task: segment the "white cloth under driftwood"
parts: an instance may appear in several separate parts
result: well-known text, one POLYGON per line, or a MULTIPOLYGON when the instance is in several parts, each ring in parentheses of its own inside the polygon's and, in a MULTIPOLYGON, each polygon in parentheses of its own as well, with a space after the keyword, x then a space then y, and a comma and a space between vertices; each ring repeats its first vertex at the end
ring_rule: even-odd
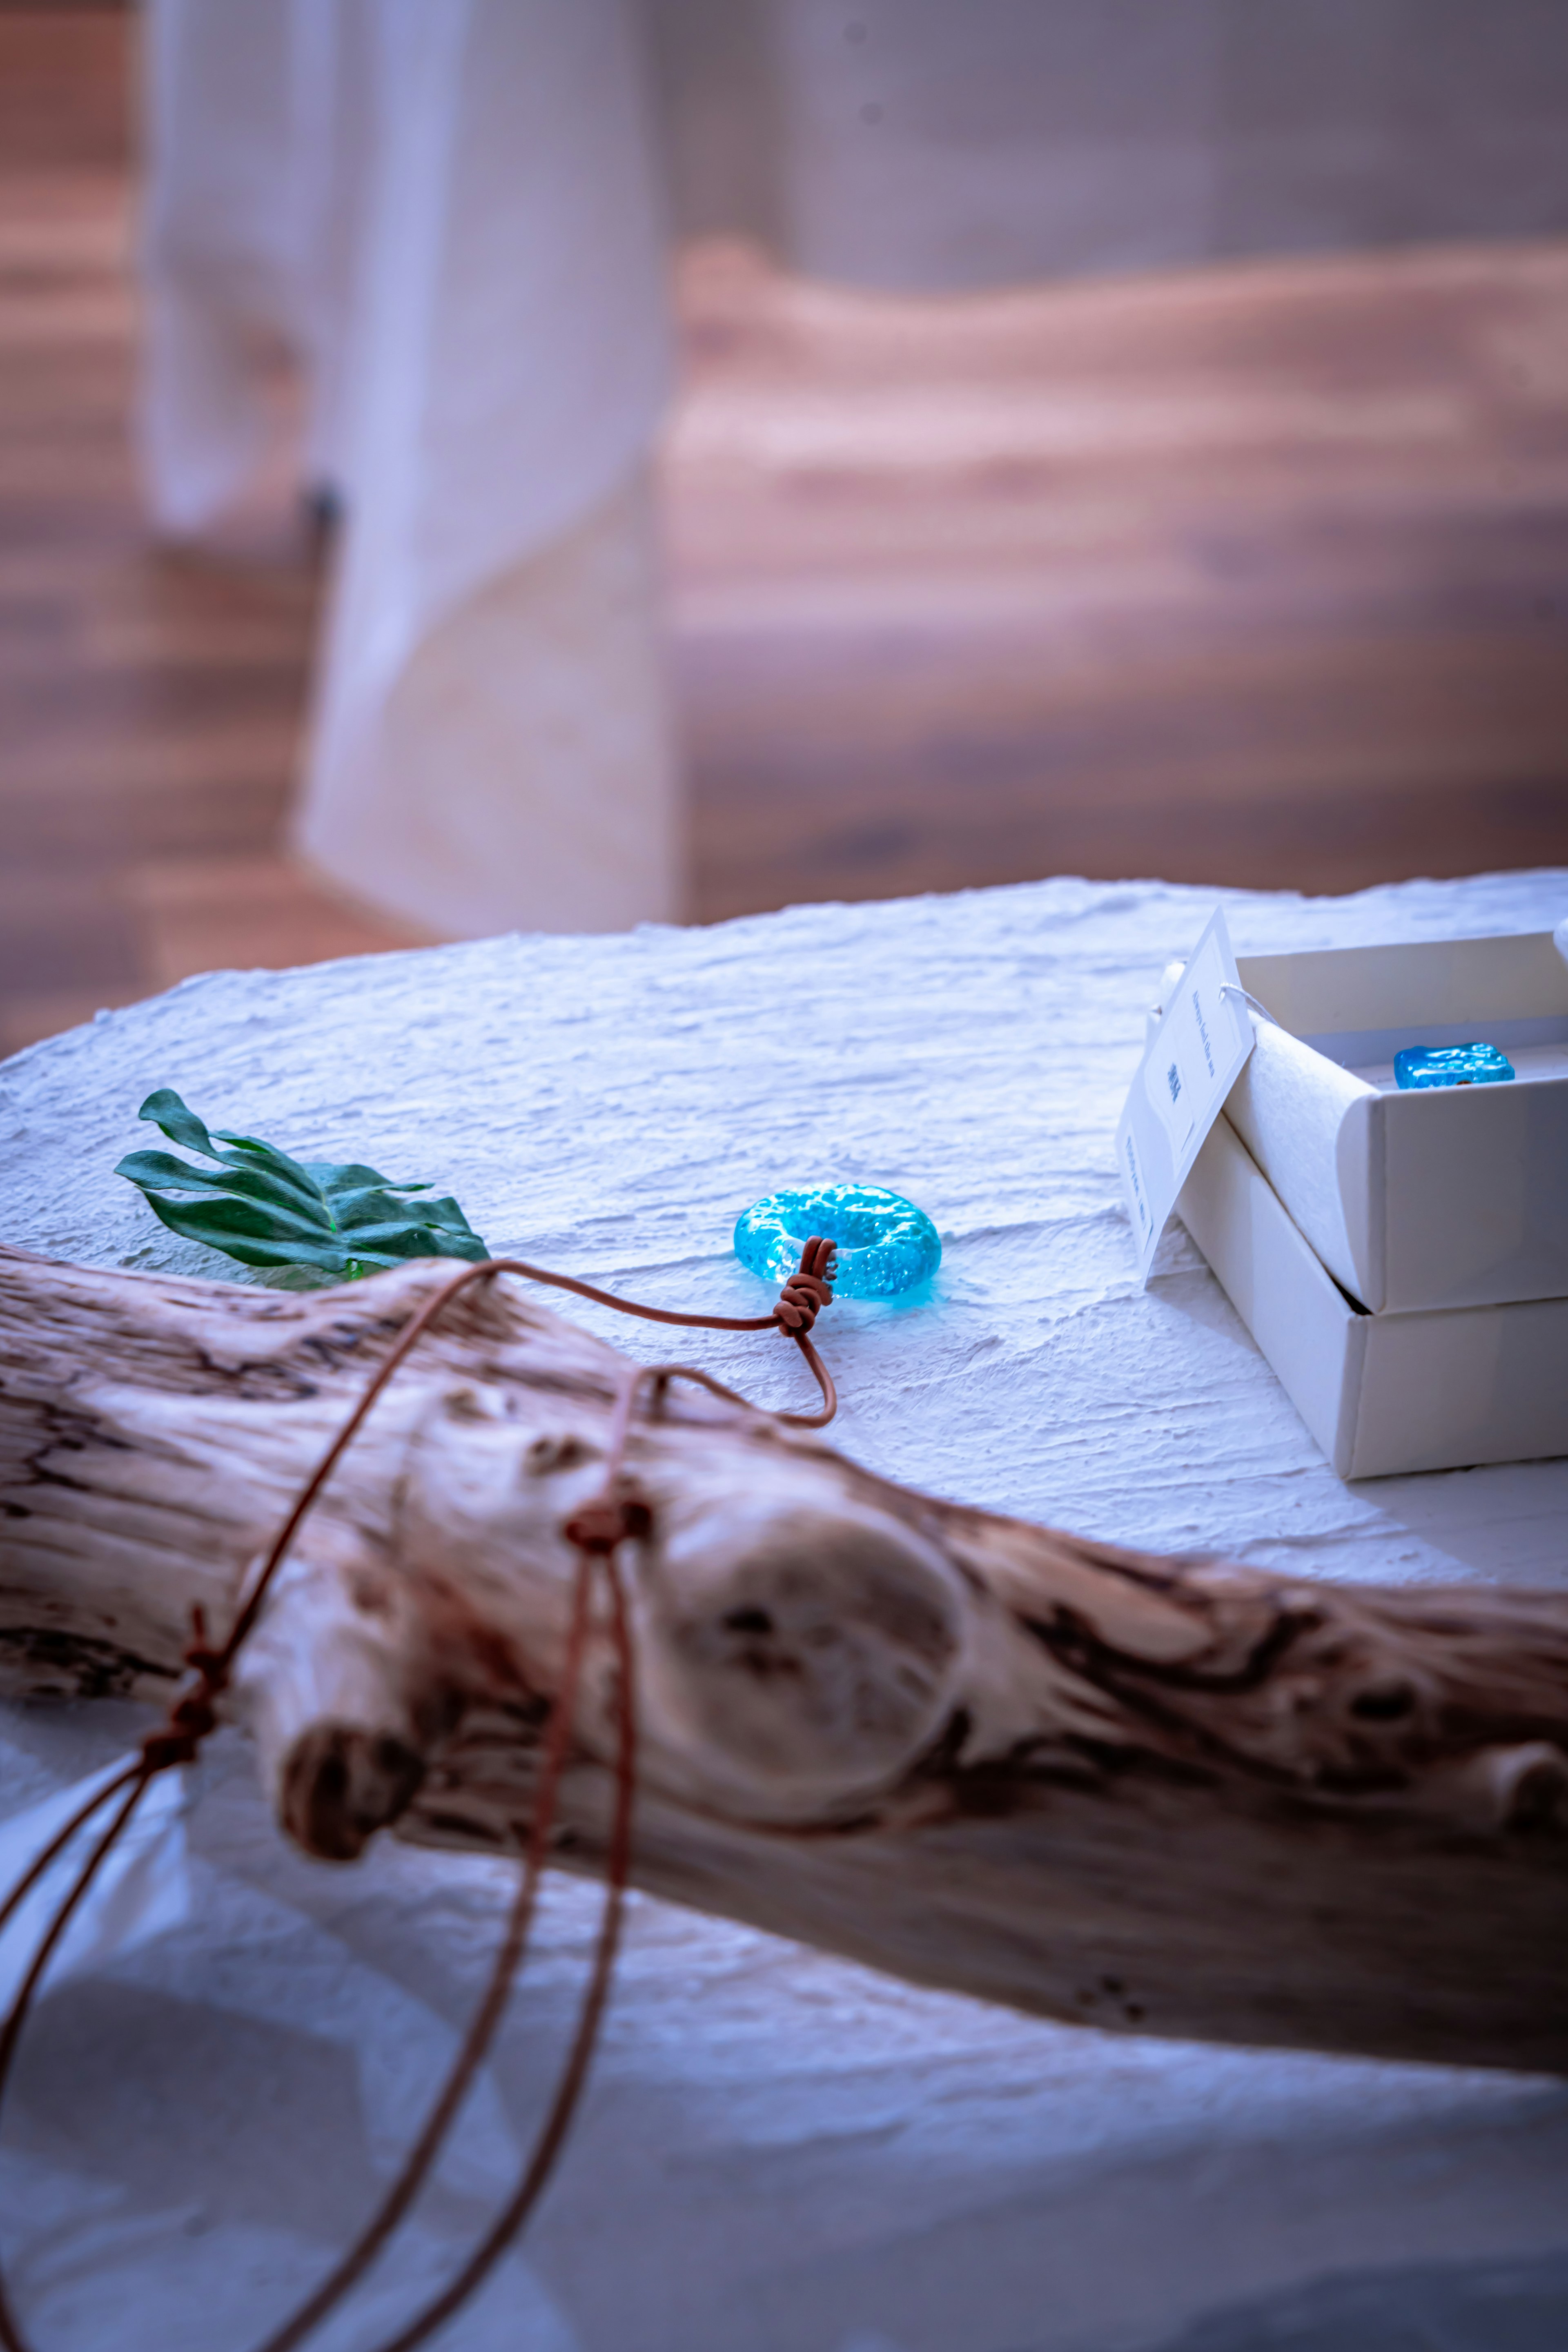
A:
MULTIPOLYGON (((823 1173, 887 1181, 925 1204, 945 1239, 935 1304, 915 1309, 836 1303, 819 1332, 847 1398, 837 1442, 869 1465, 942 1493, 1167 1551, 1204 1547, 1305 1575, 1567 1581, 1568 1463, 1343 1486, 1331 1474, 1184 1235, 1168 1235, 1147 1295, 1137 1294, 1110 1139, 1161 970, 1197 939, 1213 893, 1066 881, 896 905, 801 909, 714 929, 586 940, 519 938, 298 973, 211 976, 24 1054, 0 1072, 6 1239, 78 1259, 213 1271, 110 1175, 146 1090, 171 1083, 211 1119, 453 1186, 488 1241, 655 1299, 745 1311, 763 1295, 728 1250, 735 1212, 773 1184, 823 1173)), ((533 2233, 452 2339, 468 2352, 1251 2352, 1267 2341, 1300 2352, 1557 2352, 1568 2326, 1568 2088, 1554 2082, 1113 2040, 913 1990, 752 1933, 640 1899, 587 2109, 533 2233)), ((0 2164, 0 2204, 22 2297, 50 2352, 182 2352, 247 2339, 350 2232, 386 2174, 479 1985, 508 1881, 489 1864, 381 1847, 351 1870, 309 1864, 281 1844, 237 1743, 215 1749, 190 1822, 195 1921, 45 2000, 0 2164)), ((496 2070, 410 2241, 376 2280, 384 2315, 478 2231, 560 2053, 598 1898, 563 1885, 496 2070)), ((1242 950, 1550 927, 1568 906, 1568 873, 1402 887, 1337 902, 1227 896, 1242 950)), ((7 1807, 31 1802, 128 1740, 121 1710, 8 1714, 0 1768, 7 1807)), ((693 1335, 689 1354, 780 1402, 796 1374, 758 1342, 693 1335)))

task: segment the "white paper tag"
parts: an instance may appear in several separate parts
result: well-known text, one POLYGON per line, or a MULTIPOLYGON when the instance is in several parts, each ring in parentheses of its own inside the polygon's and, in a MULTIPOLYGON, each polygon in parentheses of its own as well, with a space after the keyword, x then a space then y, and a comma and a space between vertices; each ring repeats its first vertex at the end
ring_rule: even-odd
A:
MULTIPOLYGON (((163 1771, 153 1779, 51 1958, 47 1983, 87 1972, 186 1921, 191 1909, 184 1817, 190 1796, 186 1769, 163 1771)), ((122 1799, 108 1801, 48 1867, 0 1933, 0 2008, 11 2002, 59 1902, 122 1799)), ((0 1825, 0 1902, 96 1788, 105 1787, 133 1759, 125 1756, 0 1825)))
POLYGON ((1201 1147, 1256 1043, 1222 910, 1217 908, 1167 1000, 1160 1024, 1148 1043, 1120 1120, 1117 1136, 1118 1163, 1133 1233, 1141 1281, 1146 1278, 1161 1233, 1201 1147))

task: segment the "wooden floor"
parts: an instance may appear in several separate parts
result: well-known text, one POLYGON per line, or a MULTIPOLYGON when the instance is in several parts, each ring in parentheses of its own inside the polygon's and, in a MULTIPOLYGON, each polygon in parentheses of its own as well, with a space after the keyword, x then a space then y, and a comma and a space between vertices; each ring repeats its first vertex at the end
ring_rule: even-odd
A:
MULTIPOLYGON (((695 798, 692 913, 702 919, 809 898, 878 896, 1072 871, 1337 890, 1384 878, 1568 861, 1568 246, 1299 262, 934 304, 867 299, 791 284, 740 251, 695 254, 681 271, 689 372, 665 455, 673 645, 695 798)), ((162 551, 141 521, 128 446, 134 330, 123 91, 127 19, 89 9, 0 13, 0 1051, 214 964, 283 963, 400 943, 409 935, 342 903, 289 865, 279 845, 299 751, 320 594, 320 555, 285 505, 251 519, 221 554, 162 551)))
POLYGON ((703 903, 727 908, 802 895, 872 895, 1068 871, 1338 891, 1379 879, 1568 860, 1568 247, 1364 257, 1065 289, 933 311, 764 283, 740 268, 688 273, 695 369, 669 463, 679 663, 703 814, 703 903))

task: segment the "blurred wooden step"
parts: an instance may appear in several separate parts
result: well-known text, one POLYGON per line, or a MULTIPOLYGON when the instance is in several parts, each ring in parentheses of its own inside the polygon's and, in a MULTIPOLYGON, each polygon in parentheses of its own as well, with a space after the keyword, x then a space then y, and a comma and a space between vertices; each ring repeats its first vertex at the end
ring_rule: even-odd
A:
POLYGON ((432 936, 357 908, 296 862, 279 854, 258 853, 227 857, 174 858, 142 862, 128 874, 123 893, 142 938, 142 966, 153 989, 168 987, 194 974, 218 969, 279 969, 430 944, 432 936))

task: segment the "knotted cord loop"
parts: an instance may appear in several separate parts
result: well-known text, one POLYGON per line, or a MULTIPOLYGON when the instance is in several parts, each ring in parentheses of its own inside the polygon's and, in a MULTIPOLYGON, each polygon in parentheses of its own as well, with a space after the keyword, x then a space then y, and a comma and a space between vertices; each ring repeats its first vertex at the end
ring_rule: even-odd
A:
POLYGON ((831 1275, 834 1262, 834 1244, 815 1235, 805 1245, 800 1268, 787 1278, 773 1313, 781 1327, 794 1336, 804 1338, 809 1336, 820 1310, 832 1302, 831 1275))
POLYGON ((144 1738, 140 1749, 142 1770, 149 1780, 161 1771, 195 1761, 201 1741, 216 1727, 217 1718, 212 1696, 199 1685, 174 1701, 165 1726, 144 1738))
POLYGON ((140 1752, 142 1769, 148 1779, 163 1770, 194 1761, 201 1741, 217 1727, 216 1706, 228 1678, 228 1661, 224 1652, 207 1644, 205 1612, 198 1602, 192 1609, 192 1639, 182 1654, 193 1678, 174 1700, 165 1724, 142 1738, 140 1752))
POLYGON ((582 1507, 563 1523, 562 1532, 569 1542, 584 1553, 596 1558, 609 1557, 624 1540, 645 1538, 651 1527, 651 1512, 646 1501, 632 1487, 625 1486, 618 1494, 606 1494, 582 1507))
MULTIPOLYGON (((616 1719, 616 1799, 605 1859, 605 1900, 589 1980, 570 2053, 532 2153, 512 2196, 453 2280, 377 2352, 412 2352, 463 2305, 518 2235, 551 2175, 587 2074, 610 1985, 629 1875, 631 1823, 636 1790, 635 1657, 617 1557, 624 1543, 644 1540, 652 1529, 652 1509, 623 1466, 640 1389, 650 1382, 659 1403, 671 1379, 691 1381, 734 1405, 747 1402, 699 1367, 673 1364, 634 1369, 616 1396, 603 1489, 563 1521, 561 1532, 578 1555, 566 1656, 548 1721, 545 1750, 519 1888, 484 1999, 420 2134, 380 2208, 327 2278, 256 2352, 296 2352, 380 2255, 424 2183, 492 2042, 525 1950, 540 1877, 548 1856, 587 1645, 593 1582, 601 1576, 608 1586, 616 1719)), ((808 1335, 832 1297, 833 1244, 813 1235, 770 1315, 750 1318, 710 1317, 647 1307, 517 1259, 468 1265, 427 1298, 405 1326, 286 1514, 224 1643, 212 1647, 199 1604, 183 1661, 191 1673, 163 1725, 143 1738, 137 1759, 88 1801, 48 1843, 0 1905, 0 1930, 68 1845, 107 1807, 115 1807, 51 1916, 0 2029, 0 2104, 4 2099, 21 2032, 49 1961, 153 1777, 193 1759, 214 1727, 237 1652, 252 1632, 293 1539, 375 1402, 428 1327, 464 1290, 505 1272, 539 1281, 645 1319, 700 1328, 783 1331, 801 1349, 824 1397, 820 1412, 773 1416, 790 1426, 823 1427, 837 1412, 837 1391, 808 1335)), ((0 2346, 4 2352, 32 2352, 14 2312, 0 2266, 0 2346)))

